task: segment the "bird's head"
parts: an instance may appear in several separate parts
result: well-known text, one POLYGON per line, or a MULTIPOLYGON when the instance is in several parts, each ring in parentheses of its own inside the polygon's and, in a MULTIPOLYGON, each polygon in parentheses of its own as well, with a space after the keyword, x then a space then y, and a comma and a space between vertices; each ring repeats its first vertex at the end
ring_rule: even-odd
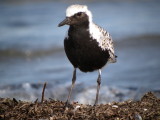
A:
POLYGON ((72 26, 76 25, 74 26, 79 25, 83 25, 84 23, 89 24, 89 22, 92 22, 92 15, 90 11, 88 9, 86 5, 72 5, 68 7, 66 11, 66 18, 61 22, 60 22, 58 26, 60 27, 64 25, 74 25, 72 26))

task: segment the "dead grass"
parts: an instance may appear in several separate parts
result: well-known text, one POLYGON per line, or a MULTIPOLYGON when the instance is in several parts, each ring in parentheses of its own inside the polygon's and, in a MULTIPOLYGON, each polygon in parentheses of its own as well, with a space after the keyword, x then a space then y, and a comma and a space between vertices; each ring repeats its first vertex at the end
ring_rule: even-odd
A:
POLYGON ((39 119, 48 120, 160 120, 160 99, 156 97, 150 92, 148 93, 147 93, 142 97, 140 101, 134 101, 130 100, 122 102, 114 102, 107 104, 102 104, 95 106, 79 104, 80 103, 72 103, 68 108, 64 108, 65 103, 61 101, 57 101, 53 100, 52 99, 43 101, 42 103, 37 101, 33 102, 17 101, 16 99, 4 98, 0 98, 0 120, 41 120, 39 119))

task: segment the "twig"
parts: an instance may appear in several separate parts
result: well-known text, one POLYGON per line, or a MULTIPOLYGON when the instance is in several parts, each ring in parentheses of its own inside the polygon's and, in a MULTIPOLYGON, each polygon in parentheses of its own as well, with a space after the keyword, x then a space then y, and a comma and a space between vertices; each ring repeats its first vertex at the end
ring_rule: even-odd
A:
POLYGON ((43 88, 42 94, 41 103, 43 103, 44 99, 44 94, 46 86, 47 83, 45 81, 43 88))

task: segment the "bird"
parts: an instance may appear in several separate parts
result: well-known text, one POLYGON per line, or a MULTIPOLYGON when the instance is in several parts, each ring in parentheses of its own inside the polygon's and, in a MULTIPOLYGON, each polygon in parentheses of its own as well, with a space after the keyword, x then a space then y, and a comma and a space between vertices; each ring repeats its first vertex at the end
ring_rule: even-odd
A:
POLYGON ((68 24, 69 28, 64 39, 64 48, 66 55, 73 66, 73 72, 72 83, 68 96, 66 103, 67 104, 69 104, 71 95, 72 93, 72 89, 74 88, 76 79, 76 70, 79 69, 83 72, 87 72, 98 71, 97 86, 96 96, 95 100, 94 105, 97 105, 98 103, 99 92, 101 83, 101 70, 106 64, 111 63, 115 63, 117 60, 117 56, 115 55, 112 37, 111 36, 107 31, 93 22, 92 15, 91 11, 90 11, 86 5, 85 5, 73 4, 75 5, 70 5, 66 10, 66 16, 64 20, 58 24, 58 27, 60 27, 68 24))

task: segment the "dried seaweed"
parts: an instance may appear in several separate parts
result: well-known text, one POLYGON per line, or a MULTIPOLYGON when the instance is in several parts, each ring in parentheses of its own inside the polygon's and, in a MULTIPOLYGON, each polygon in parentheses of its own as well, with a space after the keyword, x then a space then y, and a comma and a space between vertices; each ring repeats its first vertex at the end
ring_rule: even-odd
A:
POLYGON ((130 100, 122 102, 114 102, 107 104, 102 104, 95 106, 80 104, 76 102, 69 105, 71 106, 67 108, 64 108, 65 104, 65 102, 53 100, 53 99, 48 100, 44 100, 42 103, 37 101, 33 102, 18 101, 15 99, 4 98, 0 98, 0 120, 52 120, 160 120, 160 99, 156 97, 155 97, 153 93, 149 92, 144 95, 139 101, 134 101, 130 100))

